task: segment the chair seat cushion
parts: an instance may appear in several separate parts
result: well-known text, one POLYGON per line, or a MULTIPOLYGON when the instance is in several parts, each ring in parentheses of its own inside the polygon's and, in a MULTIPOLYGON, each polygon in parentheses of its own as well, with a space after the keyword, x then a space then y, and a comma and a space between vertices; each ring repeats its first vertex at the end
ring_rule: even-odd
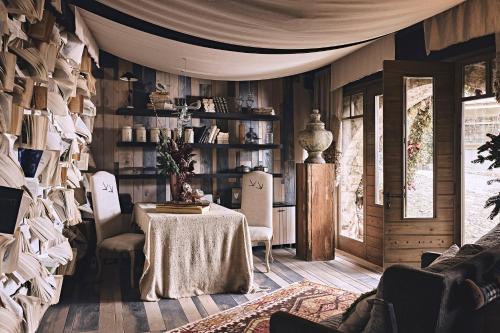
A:
POLYGON ((249 226, 251 240, 254 241, 264 241, 269 240, 272 238, 273 232, 271 228, 265 227, 249 226))
POLYGON ((99 247, 102 249, 112 251, 132 251, 141 249, 144 245, 145 239, 145 235, 136 233, 124 233, 104 240, 100 243, 99 247))

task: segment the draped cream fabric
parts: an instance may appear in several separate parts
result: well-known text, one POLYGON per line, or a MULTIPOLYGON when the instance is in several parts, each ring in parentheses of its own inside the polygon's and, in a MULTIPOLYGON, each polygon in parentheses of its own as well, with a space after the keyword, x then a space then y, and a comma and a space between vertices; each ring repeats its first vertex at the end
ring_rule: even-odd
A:
POLYGON ((443 49, 451 45, 467 41, 471 39, 495 33, 500 31, 500 0, 469 0, 453 8, 424 21, 425 39, 427 52, 443 49))
POLYGON ((382 70, 384 60, 395 60, 395 41, 394 36, 392 33, 391 35, 381 38, 346 56, 334 62, 331 67, 331 91, 335 90, 351 82, 355 81, 364 77, 382 70))
POLYGON ((92 34, 86 24, 84 20, 83 20, 77 7, 74 7, 75 23, 75 34, 87 47, 89 54, 97 65, 99 68, 99 49, 95 40, 92 34))
POLYGON ((327 47, 372 39, 399 30, 450 8, 464 0, 385 0, 381 1, 347 0, 326 1, 322 0, 254 0, 250 1, 230 0, 216 0, 212 1, 202 0, 171 0, 167 1, 155 0, 132 1, 128 0, 97 0, 100 2, 121 12, 175 31, 210 40, 252 47, 287 49, 302 49, 327 47))
POLYGON ((220 0, 195 0, 191 1, 173 0, 166 1, 154 0, 131 1, 123 0, 99 0, 102 4, 148 23, 192 36, 233 45, 262 48, 298 50, 291 54, 269 54, 238 52, 198 46, 165 38, 113 21, 113 16, 108 19, 83 9, 78 11, 101 49, 129 61, 162 71, 199 78, 219 80, 258 80, 289 76, 325 66, 366 45, 366 43, 338 49, 304 53, 299 50, 336 46, 367 41, 399 30, 450 8, 464 0, 394 0, 368 1, 364 0, 314 1, 256 0, 252 1, 220 0))
POLYGON ((363 46, 363 44, 336 50, 309 53, 287 54, 257 54, 236 52, 207 48, 179 42, 140 31, 114 22, 84 10, 79 11, 95 37, 100 49, 129 61, 162 71, 200 78, 218 80, 255 80, 276 78, 300 73, 324 66, 341 57, 363 46))

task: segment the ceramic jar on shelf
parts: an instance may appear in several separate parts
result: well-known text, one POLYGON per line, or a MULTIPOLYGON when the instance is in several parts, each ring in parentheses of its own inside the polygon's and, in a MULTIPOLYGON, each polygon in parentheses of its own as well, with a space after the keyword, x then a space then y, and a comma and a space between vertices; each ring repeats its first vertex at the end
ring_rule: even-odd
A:
POLYGON ((133 138, 132 127, 130 126, 125 126, 123 127, 122 128, 122 133, 121 131, 122 137, 122 141, 125 142, 132 142, 133 138))
POLYGON ((138 124, 134 126, 135 130, 135 141, 138 142, 145 142, 147 141, 146 136, 146 129, 143 124, 138 124))

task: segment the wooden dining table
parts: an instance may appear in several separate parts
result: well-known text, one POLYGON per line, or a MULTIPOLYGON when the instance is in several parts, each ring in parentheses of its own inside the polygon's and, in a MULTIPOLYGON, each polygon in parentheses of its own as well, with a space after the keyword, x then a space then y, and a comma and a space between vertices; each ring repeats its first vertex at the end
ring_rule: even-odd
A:
POLYGON ((250 236, 247 221, 244 215, 240 213, 216 204, 211 204, 208 212, 201 214, 175 214, 158 212, 154 203, 139 203, 134 206, 133 220, 141 228, 145 235, 145 243, 144 247, 145 263, 139 285, 141 299, 147 301, 156 301, 160 298, 179 298, 206 294, 229 293, 246 293, 252 290, 253 282, 253 262, 250 236))

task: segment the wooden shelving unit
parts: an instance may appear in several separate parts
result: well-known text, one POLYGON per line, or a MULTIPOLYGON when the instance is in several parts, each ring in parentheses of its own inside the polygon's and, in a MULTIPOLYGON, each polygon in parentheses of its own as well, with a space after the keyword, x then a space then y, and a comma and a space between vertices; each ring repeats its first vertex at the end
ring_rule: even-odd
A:
MULTIPOLYGON (((156 169, 133 168, 124 170, 119 169, 115 170, 115 176, 119 179, 159 179, 166 178, 165 176, 160 174, 156 173, 156 169)), ((192 176, 195 178, 203 177, 222 178, 238 178, 242 177, 245 173, 229 172, 221 172, 217 173, 209 174, 205 173, 195 174, 192 176)), ((272 177, 278 178, 283 177, 282 173, 274 173, 272 177)))
MULTIPOLYGON (((205 149, 231 149, 254 150, 280 149, 281 149, 283 145, 277 144, 221 144, 199 143, 194 143, 190 145, 194 148, 205 149)), ((151 142, 127 142, 119 141, 117 143, 117 147, 133 147, 152 148, 156 148, 157 143, 151 142)))
MULTIPOLYGON (((276 121, 280 120, 280 117, 276 115, 270 115, 254 114, 249 112, 236 112, 222 113, 210 112, 194 111, 196 112, 191 112, 192 118, 205 119, 235 120, 260 121, 276 121)), ((154 110, 148 109, 120 108, 116 111, 116 115, 129 116, 145 116, 156 117, 154 116, 163 117, 177 117, 178 112, 175 110, 156 110, 156 114, 154 110)), ((243 111, 248 109, 242 108, 243 111)))

